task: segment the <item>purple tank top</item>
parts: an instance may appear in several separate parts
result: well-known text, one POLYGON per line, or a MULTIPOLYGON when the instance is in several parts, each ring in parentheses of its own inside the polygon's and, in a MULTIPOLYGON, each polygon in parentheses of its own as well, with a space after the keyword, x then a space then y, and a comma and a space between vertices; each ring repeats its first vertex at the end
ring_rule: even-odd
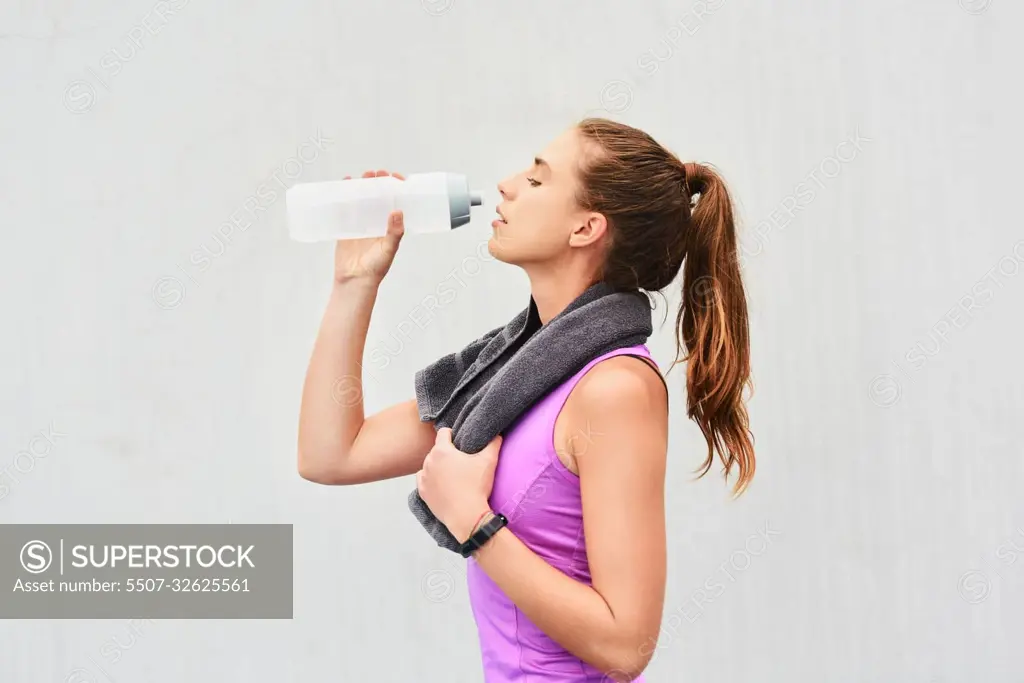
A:
MULTIPOLYGON (((579 478, 559 460, 554 443, 555 422, 571 391, 587 371, 602 360, 618 355, 641 356, 653 360, 645 344, 615 350, 598 356, 536 403, 513 423, 503 439, 489 502, 493 510, 507 516, 509 530, 523 543, 553 566, 578 581, 591 585, 584 533, 579 478)), ((471 606, 478 630, 483 662, 485 683, 614 683, 598 670, 571 654, 534 625, 470 557, 467 568, 467 581, 471 606)), ((633 683, 643 683, 645 677, 639 676, 633 683)), ((577 442, 588 439, 588 435, 581 434, 577 442)))

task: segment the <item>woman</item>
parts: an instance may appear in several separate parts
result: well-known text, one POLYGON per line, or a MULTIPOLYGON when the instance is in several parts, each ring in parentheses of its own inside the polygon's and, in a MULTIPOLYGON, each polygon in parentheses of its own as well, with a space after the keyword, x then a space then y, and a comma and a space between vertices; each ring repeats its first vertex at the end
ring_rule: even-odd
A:
MULTIPOLYGON (((450 431, 419 420, 415 398, 364 418, 360 384, 365 338, 378 286, 391 265, 403 233, 401 212, 394 212, 385 237, 337 242, 334 284, 305 380, 299 428, 298 469, 303 478, 325 484, 357 484, 417 473, 418 493, 460 543, 500 510, 510 521, 470 556, 467 579, 482 650, 486 683, 639 680, 654 652, 663 609, 666 567, 664 496, 668 419, 667 388, 644 343, 599 356, 530 409, 503 439, 499 437, 473 458, 452 447, 450 431), (324 400, 337 393, 339 377, 348 381, 350 401, 324 400)), ((741 280, 731 202, 723 181, 707 166, 682 162, 641 130, 604 119, 586 119, 557 137, 528 168, 498 184, 502 199, 488 248, 493 257, 525 269, 542 323, 549 321, 591 285, 602 281, 622 290, 654 292, 669 286, 683 268, 683 296, 676 323, 678 341, 687 363, 687 412, 704 433, 709 448, 701 476, 709 470, 717 451, 727 476, 737 467, 736 495, 746 487, 754 473, 754 455, 742 393, 750 375, 746 302, 741 280)))

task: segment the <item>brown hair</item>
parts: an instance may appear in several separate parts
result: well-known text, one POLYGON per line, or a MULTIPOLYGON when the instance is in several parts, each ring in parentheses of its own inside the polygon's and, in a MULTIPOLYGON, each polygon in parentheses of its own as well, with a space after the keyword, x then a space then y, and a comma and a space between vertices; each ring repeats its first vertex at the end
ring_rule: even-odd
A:
POLYGON ((618 289, 657 292, 670 285, 683 268, 682 298, 676 321, 677 354, 671 366, 687 361, 687 415, 698 424, 707 441, 708 452, 699 477, 708 473, 717 449, 727 478, 736 464, 740 474, 732 492, 738 496, 751 481, 755 468, 753 441, 742 393, 745 385, 751 388, 747 307, 740 271, 732 202, 723 179, 709 166, 694 162, 684 163, 642 130, 603 118, 585 118, 576 126, 591 149, 579 169, 580 185, 577 200, 582 208, 603 214, 609 223, 609 240, 600 279, 618 289))

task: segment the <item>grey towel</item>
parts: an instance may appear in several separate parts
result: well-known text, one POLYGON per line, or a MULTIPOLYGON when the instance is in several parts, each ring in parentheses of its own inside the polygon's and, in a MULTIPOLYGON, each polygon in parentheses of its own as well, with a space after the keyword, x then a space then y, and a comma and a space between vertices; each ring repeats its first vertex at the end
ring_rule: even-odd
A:
MULTIPOLYGON (((651 306, 646 294, 639 291, 617 291, 605 283, 595 283, 546 324, 541 326, 535 302, 531 294, 529 306, 504 326, 492 330, 459 351, 445 356, 415 374, 415 392, 421 421, 434 421, 436 429, 451 427, 453 445, 465 453, 476 454, 542 397, 603 353, 645 342, 652 333, 651 306)), ((411 511, 440 546, 458 552, 459 543, 422 500, 416 489, 407 497, 411 511)))

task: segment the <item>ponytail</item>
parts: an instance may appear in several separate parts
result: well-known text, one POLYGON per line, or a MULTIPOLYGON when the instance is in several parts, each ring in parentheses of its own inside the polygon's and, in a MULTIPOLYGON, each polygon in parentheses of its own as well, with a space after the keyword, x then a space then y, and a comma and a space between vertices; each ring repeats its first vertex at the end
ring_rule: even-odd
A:
POLYGON ((708 451, 700 476, 708 473, 717 450, 727 478, 735 464, 738 469, 738 479, 733 490, 735 496, 740 495, 751 481, 755 468, 753 441, 743 394, 744 386, 751 385, 747 304, 741 277, 732 203, 724 181, 708 166, 691 162, 683 165, 683 199, 696 197, 696 202, 686 212, 686 254, 683 266, 682 298, 676 322, 677 352, 686 351, 686 355, 672 364, 687 361, 687 415, 699 425, 707 441, 708 451))
POLYGON ((578 131, 589 144, 587 156, 580 166, 577 202, 584 210, 601 212, 610 224, 610 243, 599 277, 619 289, 659 292, 675 282, 683 269, 682 299, 676 323, 677 354, 670 368, 687 361, 687 414, 703 432, 709 449, 700 476, 708 473, 717 451, 728 479, 735 465, 739 472, 733 495, 742 494, 754 475, 755 457, 743 391, 750 381, 747 305, 740 274, 738 247, 731 200, 723 180, 708 165, 682 162, 648 134, 636 128, 607 119, 591 118, 579 122, 578 131))

